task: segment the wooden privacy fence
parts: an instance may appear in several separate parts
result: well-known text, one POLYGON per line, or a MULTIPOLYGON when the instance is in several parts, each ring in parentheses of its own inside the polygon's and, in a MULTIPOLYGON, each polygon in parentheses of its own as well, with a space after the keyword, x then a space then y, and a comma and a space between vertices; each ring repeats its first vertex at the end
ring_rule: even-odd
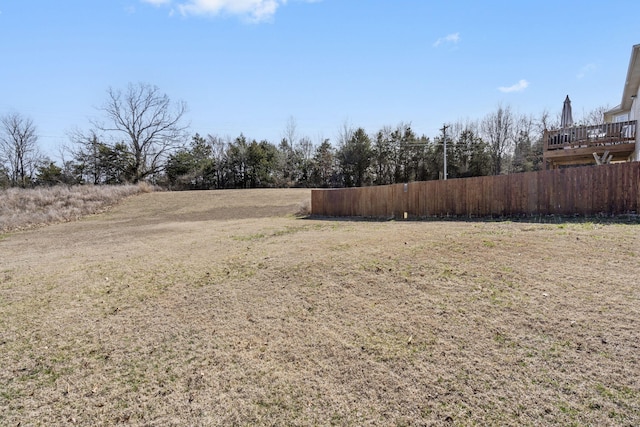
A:
POLYGON ((334 189, 312 189, 311 206, 312 215, 342 217, 412 218, 453 216, 466 217, 532 216, 547 215, 613 215, 637 213, 640 203, 640 161, 614 164, 561 169, 505 175, 455 179, 443 181, 428 181, 369 187, 334 189))

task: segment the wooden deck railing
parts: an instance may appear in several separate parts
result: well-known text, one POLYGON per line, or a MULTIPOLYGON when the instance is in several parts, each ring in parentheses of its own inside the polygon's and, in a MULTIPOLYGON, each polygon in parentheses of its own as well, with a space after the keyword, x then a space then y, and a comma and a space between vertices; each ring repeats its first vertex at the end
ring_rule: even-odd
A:
POLYGON ((635 142, 636 138, 637 120, 614 123, 605 123, 598 125, 582 126, 553 130, 546 130, 544 134, 544 151, 552 150, 574 148, 580 148, 601 146, 635 142))

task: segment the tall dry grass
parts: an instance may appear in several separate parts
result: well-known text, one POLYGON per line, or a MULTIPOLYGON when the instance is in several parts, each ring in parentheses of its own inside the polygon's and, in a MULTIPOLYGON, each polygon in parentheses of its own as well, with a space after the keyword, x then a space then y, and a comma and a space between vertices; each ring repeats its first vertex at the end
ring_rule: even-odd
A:
POLYGON ((12 188, 0 191, 0 232, 7 232, 30 228, 58 222, 65 222, 75 220, 83 216, 101 212, 125 198, 132 195, 154 191, 154 187, 146 183, 135 185, 109 186, 62 186, 27 189, 12 188))

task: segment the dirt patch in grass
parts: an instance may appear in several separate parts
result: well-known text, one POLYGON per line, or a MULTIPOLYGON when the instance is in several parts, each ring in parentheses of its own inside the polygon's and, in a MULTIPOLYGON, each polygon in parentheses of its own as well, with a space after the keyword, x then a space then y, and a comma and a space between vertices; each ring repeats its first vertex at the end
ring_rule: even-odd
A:
POLYGON ((0 425, 74 424, 102 425, 640 425, 640 327, 640 227, 636 225, 429 222, 367 222, 299 219, 293 215, 310 196, 309 190, 254 190, 144 194, 131 198, 108 212, 76 222, 5 235, 0 244, 0 425))

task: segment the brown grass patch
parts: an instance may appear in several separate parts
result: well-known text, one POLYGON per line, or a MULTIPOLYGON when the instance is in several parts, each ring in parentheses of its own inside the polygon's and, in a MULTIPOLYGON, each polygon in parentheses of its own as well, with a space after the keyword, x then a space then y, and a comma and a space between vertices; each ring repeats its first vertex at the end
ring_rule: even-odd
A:
POLYGON ((32 228, 54 223, 76 220, 83 216, 102 212, 125 198, 132 195, 154 191, 154 187, 146 183, 135 185, 109 186, 66 186, 44 187, 29 189, 12 188, 0 190, 0 232, 5 232, 32 228))
POLYGON ((177 425, 640 425, 640 384, 638 320, 640 316, 640 235, 638 225, 423 222, 366 222, 295 219, 300 202, 309 198, 309 190, 254 190, 147 194, 128 199, 107 213, 75 222, 7 235, 0 243, 0 424, 177 425))

